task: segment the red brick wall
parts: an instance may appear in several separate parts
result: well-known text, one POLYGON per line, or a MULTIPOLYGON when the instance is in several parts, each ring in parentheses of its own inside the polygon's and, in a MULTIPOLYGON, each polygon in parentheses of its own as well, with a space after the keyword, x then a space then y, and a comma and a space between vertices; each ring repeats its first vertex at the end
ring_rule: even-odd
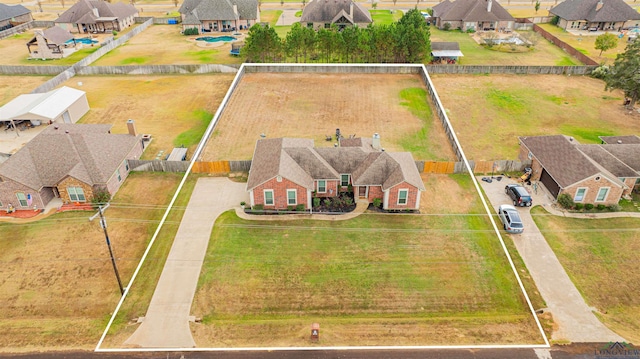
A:
POLYGON ((381 186, 369 186, 368 198, 369 202, 373 203, 374 198, 378 198, 381 200, 385 199, 384 198, 384 194, 382 190, 381 186))
POLYGON ((387 206, 387 209, 415 209, 416 205, 417 197, 419 190, 414 186, 405 182, 403 182, 389 189, 389 194, 387 206), (398 205, 398 195, 400 189, 408 189, 407 203, 398 205))
MULTIPOLYGON (((326 183, 326 193, 320 193, 316 192, 316 197, 332 197, 337 196, 338 192, 339 181, 335 180, 327 180, 326 183)), ((317 182, 319 181, 315 181, 314 186, 316 187, 313 189, 317 190, 317 182)))
POLYGON ((264 205, 264 190, 269 189, 274 190, 274 206, 269 206, 265 205, 264 209, 287 209, 288 206, 287 201, 287 189, 296 189, 297 193, 297 205, 302 204, 307 209, 307 189, 284 178, 279 182, 274 178, 253 189, 254 201, 255 205, 264 205))

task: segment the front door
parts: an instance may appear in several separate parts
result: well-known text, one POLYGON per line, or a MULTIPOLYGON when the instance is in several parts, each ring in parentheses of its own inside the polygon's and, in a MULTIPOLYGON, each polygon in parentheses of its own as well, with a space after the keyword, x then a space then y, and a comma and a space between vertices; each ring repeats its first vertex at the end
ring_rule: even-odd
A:
POLYGON ((367 187, 365 186, 359 186, 359 192, 358 194, 360 198, 368 196, 367 195, 367 187))

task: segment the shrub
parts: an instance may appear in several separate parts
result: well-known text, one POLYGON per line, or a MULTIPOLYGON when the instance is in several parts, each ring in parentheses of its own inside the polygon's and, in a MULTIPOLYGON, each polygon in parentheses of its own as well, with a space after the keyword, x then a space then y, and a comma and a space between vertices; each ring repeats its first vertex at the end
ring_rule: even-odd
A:
POLYGON ((291 212, 296 211, 296 206, 290 205, 288 206, 287 207, 287 211, 291 212))
POLYGON ((553 25, 557 25, 559 21, 560 17, 559 19, 559 16, 555 15, 557 16, 554 16, 551 20, 551 24, 553 25))
POLYGON ((296 211, 300 211, 301 212, 305 211, 305 207, 304 204, 298 204, 295 209, 296 211))
POLYGON ((470 28, 466 30, 466 33, 474 33, 477 31, 473 28, 470 28))
POLYGON ((313 197, 313 205, 314 207, 318 207, 320 205, 321 199, 319 197, 315 197, 314 199, 313 197))
POLYGON ((376 207, 380 208, 382 204, 382 200, 379 198, 374 198, 373 201, 373 205, 376 207))
POLYGON ((350 197, 345 197, 344 200, 344 204, 347 206, 351 206, 353 203, 354 202, 352 198, 350 197))
POLYGON ((244 207, 246 204, 246 202, 245 201, 241 201, 240 204, 240 205, 244 207))
POLYGON ((113 30, 112 33, 113 36, 117 36, 118 32, 115 30, 113 30))
POLYGON ((96 208, 109 202, 111 198, 111 196, 109 192, 105 190, 98 190, 94 192, 93 197, 91 201, 93 207, 96 208))
POLYGON ((609 66, 607 65, 601 65, 596 68, 592 71, 590 75, 595 78, 602 79, 604 79, 609 73, 609 66))
POLYGON ((603 204, 599 204, 596 206, 597 210, 602 211, 607 207, 603 204))
POLYGON ((253 210, 258 211, 260 211, 264 210, 264 206, 261 204, 257 204, 253 206, 253 210))
POLYGON ((199 32, 198 28, 194 28, 196 27, 192 28, 189 28, 185 29, 183 33, 185 36, 194 35, 198 35, 199 33, 199 32))
POLYGON ((615 204, 607 207, 609 211, 614 212, 618 212, 622 210, 622 207, 620 205, 616 204, 615 204))
POLYGON ((328 207, 331 205, 331 200, 327 198, 323 200, 323 204, 328 207))
POLYGON ((588 210, 592 210, 594 207, 594 205, 589 203, 585 204, 585 209, 588 210))
POLYGON ((582 210, 584 206, 582 203, 576 203, 575 205, 575 209, 578 210, 582 210))
POLYGON ((557 200, 558 202, 563 208, 568 209, 573 207, 574 206, 574 202, 570 195, 564 193, 560 195, 557 200))
POLYGON ((451 23, 447 22, 443 25, 443 30, 445 31, 449 31, 451 28, 451 23))

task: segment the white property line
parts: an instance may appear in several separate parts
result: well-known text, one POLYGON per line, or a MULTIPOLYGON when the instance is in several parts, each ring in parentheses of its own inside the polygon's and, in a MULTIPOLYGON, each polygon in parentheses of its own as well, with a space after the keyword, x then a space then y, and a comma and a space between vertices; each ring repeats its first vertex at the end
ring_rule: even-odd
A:
POLYGON ((188 352, 223 351, 282 351, 339 350, 374 350, 441 349, 526 349, 549 348, 550 344, 536 315, 531 302, 513 262, 490 210, 483 196, 478 183, 474 176, 466 156, 463 151, 446 113, 442 111, 444 118, 452 133, 453 138, 458 148, 480 198, 498 237, 534 319, 539 329, 545 344, 482 345, 460 345, 410 346, 344 346, 326 347, 322 346, 312 347, 263 347, 217 348, 123 348, 103 349, 101 346, 122 305, 163 225, 171 210, 196 160, 200 155, 239 81, 245 75, 245 67, 325 67, 329 68, 344 67, 403 67, 407 68, 416 67, 422 69, 437 102, 437 106, 444 109, 434 86, 424 65, 404 64, 265 64, 242 64, 226 94, 201 140, 180 183, 136 269, 95 348, 94 352, 174 352, 179 351, 188 352))

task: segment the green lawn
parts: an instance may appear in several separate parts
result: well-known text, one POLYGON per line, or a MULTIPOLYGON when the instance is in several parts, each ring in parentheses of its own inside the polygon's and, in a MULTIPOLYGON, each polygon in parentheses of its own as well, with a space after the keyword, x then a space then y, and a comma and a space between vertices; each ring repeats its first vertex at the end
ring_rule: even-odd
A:
POLYGON ((606 325, 629 341, 635 343, 640 342, 640 298, 637 294, 640 283, 640 272, 638 268, 637 255, 640 251, 640 218, 592 219, 577 219, 553 216, 540 207, 536 207, 531 210, 537 225, 574 283, 584 297, 588 305, 596 307, 599 312, 599 317, 606 325))
POLYGON ((281 10, 264 10, 260 12, 260 18, 261 22, 265 22, 270 24, 271 27, 275 26, 283 11, 281 10))
MULTIPOLYGON (((194 327, 196 339, 202 345, 230 346, 259 345, 306 345, 308 323, 321 322, 322 345, 386 345, 481 343, 539 343, 541 339, 517 286, 515 279, 487 218, 476 199, 470 212, 477 214, 429 215, 396 215, 368 213, 347 221, 248 221, 240 219, 232 212, 226 212, 217 221, 212 234, 193 307, 194 314, 203 318, 204 325, 194 327)), ((465 176, 452 176, 460 187, 471 190, 470 179, 465 176)))
POLYGON ((402 11, 396 10, 369 10, 374 24, 379 25, 388 25, 397 21, 401 18, 403 14, 402 11))
POLYGON ((461 50, 464 55, 460 60, 458 64, 465 65, 544 65, 553 66, 582 65, 579 61, 569 56, 563 51, 545 39, 539 38, 532 51, 521 53, 508 53, 489 49, 479 45, 469 34, 458 31, 444 31, 432 26, 430 29, 431 33, 431 41, 458 42, 461 50))

